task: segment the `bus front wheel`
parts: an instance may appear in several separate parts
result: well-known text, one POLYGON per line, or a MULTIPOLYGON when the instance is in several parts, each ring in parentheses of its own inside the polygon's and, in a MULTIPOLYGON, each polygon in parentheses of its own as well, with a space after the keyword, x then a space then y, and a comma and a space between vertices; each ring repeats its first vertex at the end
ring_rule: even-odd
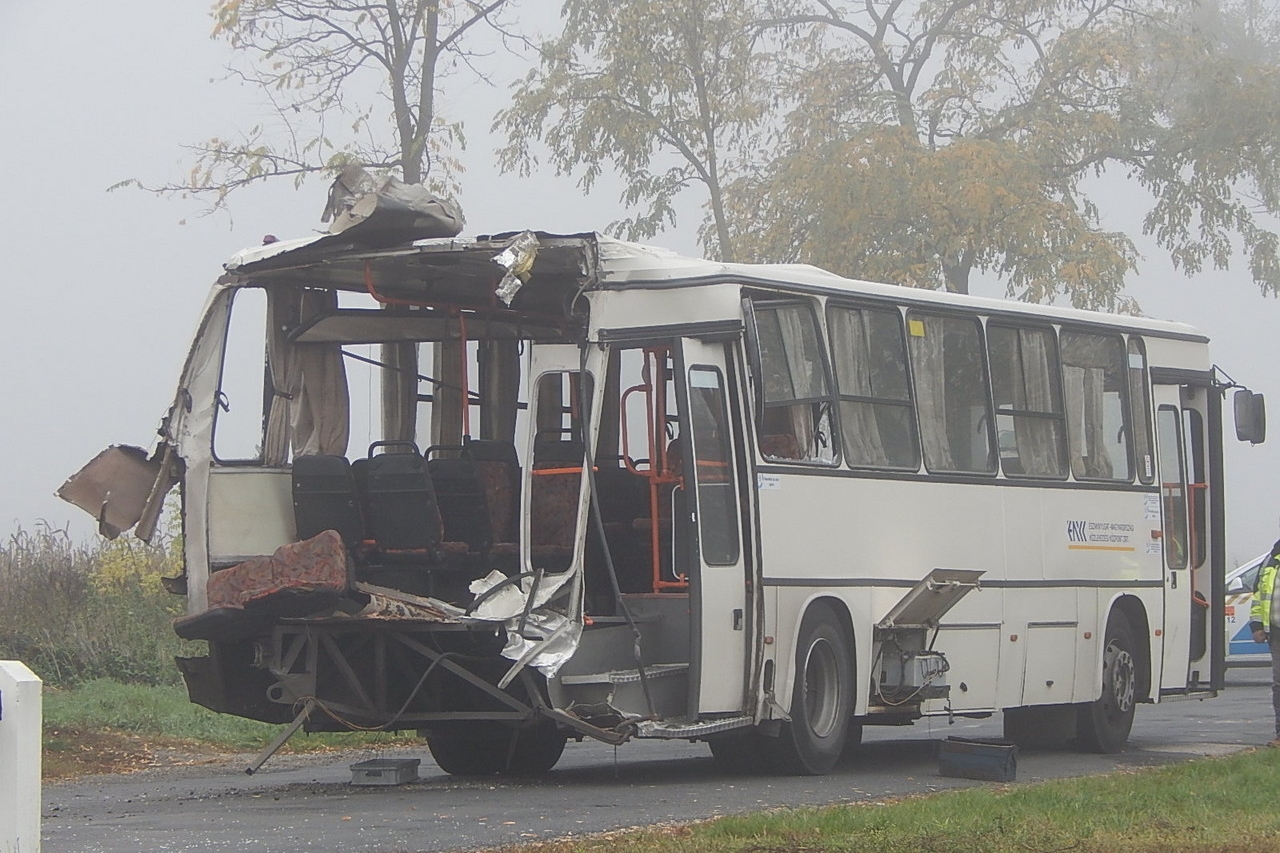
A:
POLYGON ((1117 753, 1125 746, 1132 727, 1137 700, 1138 666, 1134 635, 1127 618, 1117 610, 1109 617, 1104 640, 1103 663, 1101 694, 1097 700, 1079 706, 1077 721, 1077 745, 1085 751, 1101 753, 1117 753))
POLYGON ((820 775, 829 772, 840 758, 847 737, 854 696, 854 678, 852 639, 830 604, 818 601, 808 609, 801 624, 796 651, 794 685, 790 710, 790 721, 784 724, 778 738, 766 738, 766 756, 772 769, 795 775, 820 775))

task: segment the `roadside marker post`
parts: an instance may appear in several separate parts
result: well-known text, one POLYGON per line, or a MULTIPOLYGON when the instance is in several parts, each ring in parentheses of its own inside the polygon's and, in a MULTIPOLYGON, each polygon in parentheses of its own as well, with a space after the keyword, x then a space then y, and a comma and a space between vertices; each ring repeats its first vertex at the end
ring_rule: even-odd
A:
POLYGON ((42 682, 24 663, 13 661, 0 661, 0 853, 40 853, 42 709, 42 682))

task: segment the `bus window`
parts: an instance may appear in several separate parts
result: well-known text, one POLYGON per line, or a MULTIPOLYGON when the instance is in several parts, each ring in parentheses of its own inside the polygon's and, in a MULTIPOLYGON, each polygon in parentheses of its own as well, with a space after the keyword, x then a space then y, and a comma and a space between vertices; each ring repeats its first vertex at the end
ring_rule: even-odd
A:
POLYGON ((1057 350, 1052 332, 1046 329, 1013 328, 991 324, 987 332, 1001 464, 1006 476, 1066 477, 1064 416, 1062 408, 1057 350))
POLYGON ((933 472, 995 473, 995 458, 992 448, 992 423, 989 412, 986 369, 977 319, 934 315, 913 311, 908 313, 908 338, 926 466, 933 472))
POLYGON ((1177 410, 1170 406, 1161 406, 1157 413, 1157 435, 1163 519, 1163 538, 1166 563, 1170 569, 1185 569, 1188 564, 1188 540, 1184 471, 1181 442, 1181 426, 1177 410))
POLYGON ((733 565, 738 561, 739 549, 737 494, 732 457, 729 420, 723 377, 717 369, 707 366, 694 366, 689 369, 690 425, 693 440, 694 470, 697 486, 697 509, 703 560, 710 565, 733 565))
POLYGON ((906 364, 906 351, 900 314, 896 311, 881 309, 862 309, 834 306, 829 309, 828 320, 839 404, 844 458, 849 467, 871 467, 917 470, 920 463, 920 453, 906 364))
POLYGON ((1071 469, 1077 479, 1132 481, 1126 394, 1128 382, 1124 344, 1118 336, 1064 330, 1060 338, 1071 469))
POLYGON ((1195 569, 1203 566, 1207 556, 1207 543, 1208 539, 1207 524, 1209 494, 1204 449, 1206 440, 1204 418, 1198 410, 1183 409, 1185 433, 1184 443, 1189 479, 1188 484, 1191 564, 1195 569))
POLYGON ((590 375, 584 378, 577 372, 546 373, 537 380, 535 422, 537 426, 534 443, 529 501, 529 529, 531 560, 533 568, 559 572, 569 567, 576 541, 579 505, 583 475, 584 445, 583 425, 585 420, 584 401, 590 399, 592 383, 590 375))
POLYGON ((795 301, 782 303, 757 301, 752 304, 759 358, 761 401, 759 442, 762 455, 771 460, 832 463, 836 457, 833 429, 832 401, 816 319, 808 303, 795 301))
POLYGON ((1140 338, 1132 337, 1128 343, 1128 363, 1129 389, 1134 441, 1134 456, 1137 463, 1137 473, 1139 481, 1148 485, 1154 482, 1154 462, 1151 447, 1151 405, 1148 390, 1146 359, 1144 342, 1140 338))
POLYGON ((264 402, 266 391, 266 351, 265 336, 267 302, 264 290, 244 287, 234 292, 218 393, 219 406, 215 414, 213 452, 218 461, 257 461, 262 459, 265 424, 264 419, 264 402))

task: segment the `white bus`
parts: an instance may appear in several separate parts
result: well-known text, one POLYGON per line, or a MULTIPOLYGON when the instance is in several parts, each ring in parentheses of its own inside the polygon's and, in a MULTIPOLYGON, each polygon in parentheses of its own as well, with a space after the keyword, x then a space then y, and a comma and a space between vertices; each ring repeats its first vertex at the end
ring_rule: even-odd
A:
MULTIPOLYGON (((1224 379, 1210 361, 1206 338, 1188 325, 873 284, 802 266, 720 264, 590 234, 417 240, 373 231, 267 244, 234 257, 212 291, 155 450, 114 446, 65 484, 62 495, 95 513, 105 531, 150 535, 167 491, 180 483, 186 572, 167 584, 188 600, 179 635, 208 643, 208 654, 179 660, 193 701, 218 711, 310 730, 419 729, 443 770, 463 774, 548 771, 571 736, 616 744, 644 737, 706 741, 726 768, 825 774, 868 725, 901 725, 926 716, 1004 716, 1006 736, 1021 743, 1058 736, 1091 751, 1121 750, 1138 704, 1215 694, 1222 686, 1225 550, 1222 464, 1224 379)), ((1238 438, 1261 441, 1261 397, 1241 389, 1235 402, 1238 438)))

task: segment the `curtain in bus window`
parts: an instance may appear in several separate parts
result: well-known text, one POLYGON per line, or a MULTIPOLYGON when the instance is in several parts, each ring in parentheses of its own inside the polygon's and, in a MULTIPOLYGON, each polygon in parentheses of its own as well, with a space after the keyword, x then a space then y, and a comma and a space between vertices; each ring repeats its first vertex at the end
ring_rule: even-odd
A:
MULTIPOLYGON (((301 370, 300 391, 297 396, 292 425, 294 455, 345 455, 348 447, 350 423, 349 410, 349 391, 341 345, 336 344, 311 344, 296 346, 301 370)), ((335 291, 308 289, 303 292, 301 302, 301 319, 305 321, 337 309, 337 297, 335 291)))
POLYGON ((872 359, 869 337, 864 327, 864 312, 839 309, 831 311, 829 324, 838 391, 841 397, 841 431, 846 464, 884 467, 889 464, 872 403, 844 400, 846 396, 869 398, 873 395, 870 372, 872 359))
POLYGON ((1062 410, 1058 398, 1056 351, 1052 335, 1048 330, 1016 329, 989 325, 988 334, 1001 461, 1007 475, 1060 477, 1065 475, 1062 428, 1062 410))
POLYGON ((995 471, 995 457, 992 451, 992 420, 990 416, 986 370, 977 320, 954 317, 929 316, 912 312, 908 320, 912 364, 915 376, 922 437, 926 461, 931 470, 990 473, 995 471))
POLYGON ((841 431, 846 464, 852 467, 886 467, 916 469, 920 463, 912 403, 906 372, 906 353, 900 317, 897 311, 832 307, 829 316, 829 326, 840 408, 841 431))
MULTIPOLYGON (((816 361, 807 357, 806 346, 812 335, 806 335, 806 317, 802 316, 797 308, 781 309, 777 312, 788 372, 793 388, 792 399, 802 399, 814 396, 810 392, 812 385, 819 384, 814 379, 816 361)), ((814 428, 811 411, 805 406, 790 406, 790 416, 792 431, 800 448, 804 449, 813 446, 814 428)), ((802 450, 802 456, 810 455, 802 450)))
MULTIPOLYGON (((1054 391, 1055 379, 1051 357, 1053 347, 1049 332, 1023 329, 1018 332, 1021 355, 1022 382, 1016 387, 1020 397, 1015 403, 1030 412, 1058 414, 1059 409, 1054 391)), ((1015 435, 1018 445, 1018 457, 1026 474, 1041 476, 1059 476, 1064 473, 1058 420, 1032 417, 1015 418, 1015 435)))
POLYGON ((826 380, 826 373, 813 314, 805 304, 756 307, 757 337, 760 349, 764 404, 762 408, 761 447, 765 455, 774 458, 805 461, 831 461, 834 457, 830 410, 831 402, 826 380))
POLYGON ((267 341, 268 363, 274 394, 269 404, 263 453, 263 464, 268 467, 281 467, 288 461, 291 442, 292 409, 301 389, 301 364, 297 356, 298 348, 289 341, 288 332, 299 325, 301 305, 299 288, 279 287, 268 291, 268 337, 267 341))
POLYGON ((344 455, 347 449, 349 425, 349 403, 345 369, 339 344, 296 345, 289 341, 287 334, 299 324, 337 308, 336 294, 329 290, 304 290, 300 288, 275 288, 267 294, 270 325, 268 336, 268 362, 274 393, 268 412, 263 464, 269 467, 285 465, 292 447, 294 456, 318 454, 344 455))
POLYGON ((909 315, 909 346, 915 381, 917 405, 921 427, 921 441, 927 466, 933 470, 955 470, 956 465, 950 451, 947 426, 947 412, 943 366, 944 356, 943 337, 940 320, 934 318, 924 319, 909 315), (931 328, 936 322, 938 328, 931 328))
POLYGON ((1131 478, 1125 393, 1127 383, 1123 342, 1117 337, 1065 331, 1060 337, 1071 468, 1077 478, 1127 480, 1131 478))

